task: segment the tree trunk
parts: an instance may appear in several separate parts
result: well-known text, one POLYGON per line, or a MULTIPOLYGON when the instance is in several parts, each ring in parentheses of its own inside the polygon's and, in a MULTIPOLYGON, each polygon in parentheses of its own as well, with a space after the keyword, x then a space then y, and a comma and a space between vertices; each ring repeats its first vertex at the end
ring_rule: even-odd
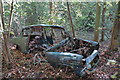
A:
POLYGON ((98 41, 99 39, 99 31, 100 19, 101 9, 100 2, 97 2, 96 11, 96 16, 95 23, 94 36, 94 41, 98 41))
POLYGON ((36 11, 36 6, 37 2, 32 2, 29 6, 29 8, 26 8, 26 13, 27 17, 25 21, 26 26, 27 25, 31 25, 39 23, 38 22, 37 18, 38 18, 36 11))
POLYGON ((68 1, 67 2, 67 7, 69 20, 70 21, 70 25, 72 29, 72 36, 75 37, 74 26, 72 21, 71 12, 70 14, 70 9, 68 1))
MULTIPOLYGON (((7 33, 6 35, 4 31, 2 34, 3 38, 3 43, 2 41, 3 45, 2 44, 3 48, 2 46, 3 52, 3 56, 7 64, 8 64, 9 60, 10 62, 8 55, 7 54, 9 53, 7 41, 7 33)), ((6 30, 4 22, 3 12, 3 8, 2 1, 0 1, 0 6, 1 12, 0 10, 1 20, 1 28, 5 31, 6 30)))
MULTIPOLYGON (((52 0, 50 0, 49 5, 50 10, 49 15, 50 13, 50 19, 49 24, 53 25, 53 21, 54 22, 52 17, 53 15, 53 5, 52 0)), ((51 29, 52 35, 52 37, 55 37, 55 34, 53 29, 51 29)))
POLYGON ((52 14, 52 2, 49 2, 50 10, 50 14, 52 14))
POLYGON ((50 11, 49 15, 50 13, 50 19, 49 23, 52 24, 53 24, 52 13, 52 6, 53 6, 52 2, 49 2, 50 11))
MULTIPOLYGON (((12 7, 11 9, 10 13, 11 11, 10 15, 9 26, 6 28, 5 26, 3 12, 3 8, 2 1, 0 1, 0 7, 1 11, 0 12, 1 16, 1 20, 2 24, 1 22, 1 28, 2 28, 4 32, 2 33, 3 39, 3 55, 5 60, 7 64, 10 63, 14 63, 14 61, 12 55, 10 53, 9 46, 8 48, 9 42, 9 38, 8 40, 9 36, 9 32, 11 20, 12 12, 11 12, 13 8, 12 7), (7 30, 7 28, 8 28, 8 29, 7 30)), ((11 7, 13 6, 13 2, 12 1, 11 7)))
POLYGON ((102 16, 102 29, 101 36, 101 40, 99 41, 104 41, 104 33, 105 35, 104 31, 105 23, 105 17, 106 7, 106 3, 105 1, 103 5, 102 16))
POLYGON ((118 10, 116 16, 116 20, 115 18, 113 29, 112 27, 112 32, 111 41, 110 48, 111 50, 115 50, 119 48, 117 47, 120 47, 120 0, 118 3, 118 10))

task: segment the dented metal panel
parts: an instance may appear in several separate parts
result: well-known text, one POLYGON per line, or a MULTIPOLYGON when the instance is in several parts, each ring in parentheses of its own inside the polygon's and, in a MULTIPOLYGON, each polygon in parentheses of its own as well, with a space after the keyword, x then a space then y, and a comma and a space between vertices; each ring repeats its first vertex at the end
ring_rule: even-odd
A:
POLYGON ((57 66, 57 64, 66 65, 73 66, 77 65, 81 65, 81 62, 83 58, 83 56, 78 54, 66 52, 46 52, 46 54, 45 54, 47 58, 47 60, 51 63, 55 63, 57 66))
POLYGON ((97 57, 99 54, 98 50, 94 50, 99 48, 99 43, 98 43, 94 41, 80 39, 76 39, 76 38, 71 40, 71 38, 68 38, 62 41, 58 44, 52 47, 51 47, 46 50, 46 54, 45 54, 49 63, 51 63, 53 65, 59 65, 68 66, 72 68, 73 68, 74 72, 79 76, 85 76, 88 72, 91 73, 95 71, 95 65, 91 64, 91 62, 94 62, 94 64, 98 64, 97 63, 99 59, 99 57, 97 57), (55 51, 55 49, 60 49, 58 48, 63 47, 67 45, 67 43, 69 47, 68 41, 69 42, 71 42, 72 40, 73 45, 71 46, 74 46, 74 47, 72 48, 77 50, 73 50, 69 52, 62 52, 64 51, 58 52, 52 52, 50 51, 55 51), (81 54, 83 53, 76 54, 78 53, 70 53, 70 52, 79 50, 78 48, 82 48, 83 47, 90 47, 90 51, 89 51, 85 54, 83 55, 81 54), (79 46, 80 42, 83 46, 81 47, 76 47, 75 46, 79 46), (90 55, 85 58, 85 56, 84 55, 88 55, 88 54, 90 55))
POLYGON ((17 48, 24 53, 27 53, 28 47, 28 37, 22 37, 21 35, 17 37, 15 37, 9 41, 11 42, 16 45, 17 45, 17 48))
POLYGON ((94 59, 98 54, 99 56, 99 54, 98 50, 94 50, 92 54, 90 56, 85 59, 86 63, 86 66, 88 66, 94 59))

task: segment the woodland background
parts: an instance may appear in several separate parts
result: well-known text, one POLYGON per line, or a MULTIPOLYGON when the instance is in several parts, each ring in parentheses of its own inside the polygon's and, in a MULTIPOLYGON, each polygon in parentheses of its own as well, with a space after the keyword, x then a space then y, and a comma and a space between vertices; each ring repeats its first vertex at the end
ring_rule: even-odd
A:
MULTIPOLYGON (((120 68, 119 70, 120 64, 120 58, 119 60, 120 54, 120 6, 120 2, 14 2, 8 3, 10 2, 4 2, 0 1, 0 15, 1 25, 0 30, 1 34, 1 42, 3 50, 4 51, 0 53, 3 55, 4 64, 8 64, 3 66, 3 76, 8 78, 14 75, 18 78, 21 77, 25 77, 24 75, 18 76, 17 75, 16 70, 20 71, 19 70, 18 68, 19 64, 14 60, 16 54, 18 58, 18 55, 23 56, 24 54, 21 55, 20 51, 15 50, 11 50, 9 46, 9 42, 10 36, 11 35, 17 36, 22 28, 24 26, 36 24, 44 24, 59 25, 64 27, 71 35, 71 36, 81 38, 97 41, 100 43, 100 49, 99 49, 101 53, 101 62, 98 66, 98 69, 95 74, 88 76, 88 80, 90 76, 92 78, 115 79, 120 79, 120 68), (10 64, 14 64, 15 62, 17 65, 17 69, 15 64, 13 67, 16 69, 9 69, 10 64)), ((33 75, 37 75, 39 73, 35 73, 35 70, 31 75, 29 71, 23 74, 27 74, 30 76, 26 76, 33 78, 33 75)), ((63 78, 68 78, 72 76, 68 75, 63 75, 62 74, 63 78)), ((24 67, 20 68, 23 69, 27 69, 24 67)), ((47 76, 43 76, 43 78, 45 77, 47 76)))

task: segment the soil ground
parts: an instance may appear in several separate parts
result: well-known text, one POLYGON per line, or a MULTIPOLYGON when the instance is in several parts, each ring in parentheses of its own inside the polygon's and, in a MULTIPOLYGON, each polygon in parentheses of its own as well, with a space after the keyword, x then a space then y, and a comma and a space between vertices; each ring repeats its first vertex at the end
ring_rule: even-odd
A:
POLYGON ((24 78, 22 79, 30 78, 34 79, 37 78, 35 79, 44 78, 53 78, 57 79, 66 78, 74 78, 80 80, 87 80, 91 79, 98 80, 98 79, 103 80, 120 80, 120 52, 118 51, 109 51, 108 48, 109 42, 107 41, 104 42, 100 43, 100 48, 99 50, 101 54, 100 57, 100 61, 98 65, 97 66, 96 70, 93 74, 89 74, 88 76, 82 78, 77 76, 77 75, 73 73, 73 71, 69 70, 71 69, 61 67, 61 66, 55 68, 53 67, 48 63, 44 63, 44 62, 40 64, 34 65, 33 62, 33 55, 31 54, 26 54, 26 55, 17 50, 13 50, 11 51, 14 58, 16 62, 16 65, 9 65, 9 68, 6 68, 6 63, 5 65, 3 60, 3 79, 8 78, 15 78, 13 79, 20 78, 24 78))

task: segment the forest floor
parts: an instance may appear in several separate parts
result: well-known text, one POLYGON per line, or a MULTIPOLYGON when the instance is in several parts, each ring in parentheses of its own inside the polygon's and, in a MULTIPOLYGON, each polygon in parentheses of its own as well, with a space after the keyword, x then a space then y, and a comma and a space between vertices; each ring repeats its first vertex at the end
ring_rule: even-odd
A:
POLYGON ((6 68, 6 63, 5 65, 3 60, 3 79, 6 78, 34 78, 32 79, 37 78, 54 78, 58 79, 65 78, 75 78, 79 80, 85 80, 92 79, 97 80, 99 79, 104 80, 108 79, 106 80, 120 80, 120 52, 118 51, 112 51, 112 52, 108 50, 108 45, 109 45, 108 41, 106 41, 101 43, 100 44, 100 48, 99 50, 101 54, 100 55, 100 62, 97 66, 97 67, 96 71, 92 74, 91 74, 84 78, 83 76, 83 78, 79 77, 73 73, 74 72, 66 68, 57 67, 59 68, 54 68, 48 63, 41 63, 35 66, 34 64, 33 66, 33 55, 31 54, 26 54, 26 55, 17 50, 12 50, 12 54, 16 62, 16 65, 10 65, 9 68, 6 68))

